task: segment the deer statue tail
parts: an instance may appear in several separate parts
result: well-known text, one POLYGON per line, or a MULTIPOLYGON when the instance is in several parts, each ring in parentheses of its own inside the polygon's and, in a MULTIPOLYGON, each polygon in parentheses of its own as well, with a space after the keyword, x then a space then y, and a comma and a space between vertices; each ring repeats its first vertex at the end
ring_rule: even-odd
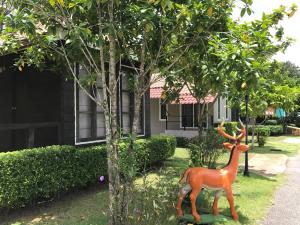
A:
POLYGON ((186 169, 184 173, 182 175, 180 180, 179 181, 180 184, 186 183, 187 182, 187 178, 189 173, 192 168, 187 168, 189 169, 186 169))

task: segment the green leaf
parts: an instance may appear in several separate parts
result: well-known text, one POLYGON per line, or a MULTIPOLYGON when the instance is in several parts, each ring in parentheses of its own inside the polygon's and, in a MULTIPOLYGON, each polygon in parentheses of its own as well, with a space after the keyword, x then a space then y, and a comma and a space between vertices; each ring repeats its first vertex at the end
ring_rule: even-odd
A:
POLYGON ((53 7, 55 6, 56 0, 49 0, 50 5, 53 7))
POLYGON ((71 2, 70 4, 69 2, 69 8, 74 8, 72 7, 76 6, 76 3, 71 2))
POLYGON ((250 8, 247 8, 247 13, 249 16, 253 13, 252 12, 250 8))
POLYGON ((246 10, 246 8, 244 8, 241 10, 241 14, 240 14, 242 18, 245 14, 246 10))

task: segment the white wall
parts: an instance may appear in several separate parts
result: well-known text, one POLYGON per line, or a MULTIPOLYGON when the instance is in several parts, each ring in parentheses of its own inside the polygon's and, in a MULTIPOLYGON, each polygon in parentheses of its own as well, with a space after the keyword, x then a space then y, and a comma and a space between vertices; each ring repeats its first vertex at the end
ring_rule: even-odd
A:
POLYGON ((151 127, 151 134, 157 134, 164 133, 165 131, 165 121, 160 121, 159 118, 159 99, 150 99, 150 117, 151 123, 150 121, 151 127))
POLYGON ((215 102, 214 105, 214 123, 220 123, 223 119, 224 117, 224 120, 230 122, 231 120, 231 109, 229 108, 227 108, 227 119, 226 116, 226 98, 220 97, 218 97, 215 102), (220 118, 218 118, 218 101, 220 101, 220 118))

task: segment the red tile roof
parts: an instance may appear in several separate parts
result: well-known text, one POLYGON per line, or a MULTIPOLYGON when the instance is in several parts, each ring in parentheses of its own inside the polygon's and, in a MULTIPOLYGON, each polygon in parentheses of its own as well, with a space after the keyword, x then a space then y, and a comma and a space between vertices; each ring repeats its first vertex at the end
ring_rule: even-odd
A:
MULTIPOLYGON (((153 99, 157 99, 161 98, 162 92, 163 92, 163 88, 165 84, 165 81, 162 79, 152 84, 150 88, 150 98, 153 99)), ((197 103, 196 99, 192 96, 187 86, 184 86, 180 92, 179 95, 179 104, 195 104, 197 103)), ((213 103, 215 100, 216 96, 210 95, 209 95, 204 98, 205 103, 213 103)), ((203 103, 203 100, 200 102, 203 103)))

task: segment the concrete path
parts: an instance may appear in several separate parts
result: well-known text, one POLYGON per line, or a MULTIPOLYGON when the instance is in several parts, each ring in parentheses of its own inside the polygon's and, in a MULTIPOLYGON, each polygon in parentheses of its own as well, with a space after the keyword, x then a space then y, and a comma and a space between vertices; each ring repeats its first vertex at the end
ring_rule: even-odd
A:
POLYGON ((273 206, 269 210, 269 212, 266 217, 261 224, 266 225, 300 225, 300 154, 297 156, 289 159, 287 166, 287 170, 284 172, 287 174, 288 178, 287 182, 283 185, 276 191, 273 206))
POLYGON ((286 168, 287 160, 288 162, 288 156, 281 154, 254 154, 249 161, 249 168, 250 170, 262 175, 270 177, 275 176, 284 172, 286 168))

